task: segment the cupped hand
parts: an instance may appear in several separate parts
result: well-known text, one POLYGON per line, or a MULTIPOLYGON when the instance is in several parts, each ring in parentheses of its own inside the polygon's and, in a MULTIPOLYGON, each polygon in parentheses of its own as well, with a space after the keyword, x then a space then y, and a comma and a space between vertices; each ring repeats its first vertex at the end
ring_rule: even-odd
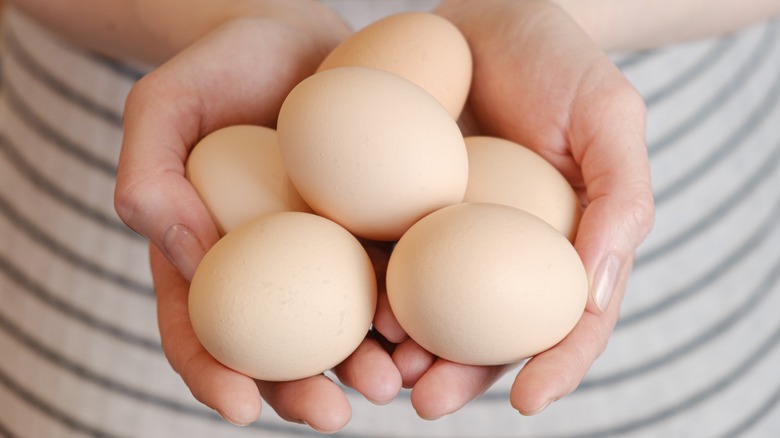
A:
MULTIPOLYGON (((474 62, 474 76, 466 112, 461 122, 466 134, 492 135, 512 140, 535 150, 559 169, 581 196, 584 210, 574 244, 585 266, 590 284, 590 296, 584 314, 571 333, 556 346, 534 357, 523 366, 514 381, 510 394, 511 405, 525 415, 535 414, 575 389, 595 360, 605 348, 618 317, 620 305, 635 251, 652 227, 654 212, 645 137, 645 107, 642 99, 610 60, 562 10, 550 2, 533 0, 444 0, 435 11, 457 25, 470 44, 474 62)), ((403 377, 404 386, 412 386, 411 401, 421 418, 436 418, 457 410, 482 393, 509 368, 505 366, 487 367, 465 366, 434 357, 399 332, 397 325, 390 321, 379 331, 388 331, 400 344, 394 351, 393 358, 403 377)))
MULTIPOLYGON (((258 13, 230 20, 195 42, 140 80, 127 99, 124 123, 125 135, 120 158, 114 204, 120 217, 132 228, 149 239, 152 273, 158 301, 158 318, 163 348, 167 358, 197 399, 234 424, 248 424, 257 419, 261 411, 261 396, 284 419, 308 424, 318 431, 332 432, 342 428, 350 419, 351 409, 342 389, 324 375, 283 383, 258 382, 225 367, 208 354, 196 338, 189 320, 187 297, 190 279, 204 254, 219 238, 217 229, 194 189, 185 178, 185 164, 190 150, 202 136, 222 127, 239 124, 253 124, 273 127, 280 107, 288 92, 300 81, 314 72, 321 61, 349 32, 342 20, 315 1, 263 1, 258 13)), ((368 335, 357 351, 334 370, 339 378, 374 402, 381 403, 391 400, 400 390, 400 377, 389 356, 374 337, 368 335)))

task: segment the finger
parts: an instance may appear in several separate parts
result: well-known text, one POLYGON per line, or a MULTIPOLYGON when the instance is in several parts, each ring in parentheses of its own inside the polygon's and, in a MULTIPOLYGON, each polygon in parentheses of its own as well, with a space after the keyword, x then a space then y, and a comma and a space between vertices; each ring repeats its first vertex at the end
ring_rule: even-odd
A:
POLYGON ((288 421, 306 424, 318 431, 324 433, 334 433, 346 426, 351 418, 351 407, 343 391, 333 382, 324 375, 316 376, 289 382, 256 382, 263 398, 277 413, 280 417, 288 421))
POLYGON ((520 371, 514 381, 510 394, 511 405, 523 415, 534 415, 542 411, 553 402, 574 391, 594 362, 603 351, 618 319, 625 283, 628 275, 626 270, 617 286, 617 295, 605 312, 596 312, 586 311, 573 330, 557 345, 531 359, 520 371))
POLYGON ((388 353, 376 339, 367 337, 353 353, 343 362, 333 370, 342 383, 355 389, 375 404, 386 404, 390 402, 397 396, 401 389, 401 376, 388 353))
POLYGON ((419 416, 424 419, 433 420, 456 411, 481 395, 500 378, 509 366, 495 366, 489 367, 465 365, 449 361, 439 358, 417 382, 412 390, 411 397, 412 404, 419 416))
POLYGON ((593 312, 602 312, 607 309, 622 277, 626 274, 631 260, 637 248, 651 230, 654 219, 654 205, 645 138, 645 106, 637 92, 618 77, 603 80, 610 83, 596 85, 593 91, 599 95, 598 100, 588 93, 577 98, 572 109, 580 115, 572 118, 571 137, 574 158, 581 167, 588 202, 580 222, 574 246, 580 255, 589 278, 590 292, 587 308, 593 312), (586 108, 582 100, 589 101, 586 108))
POLYGON ((377 306, 373 322, 374 328, 387 340, 392 343, 400 343, 408 337, 394 315, 390 306, 386 291, 386 273, 390 255, 394 246, 394 242, 384 242, 362 241, 367 253, 372 261, 377 278, 378 293, 377 300, 377 306))
POLYGON ((316 68, 319 59, 313 57, 310 43, 298 30, 288 29, 260 19, 238 21, 218 29, 139 81, 128 97, 125 110, 123 147, 120 156, 115 193, 115 207, 119 215, 130 227, 151 240, 186 278, 190 279, 203 254, 218 238, 217 230, 206 209, 185 177, 185 163, 190 150, 200 138, 218 128, 243 123, 273 126, 280 107, 288 91, 316 68), (279 37, 286 30, 289 38, 279 37))
POLYGON ((150 254, 153 276, 158 302, 158 318, 163 350, 173 369, 180 374, 185 383, 197 400, 215 410, 229 422, 240 425, 245 425, 257 420, 261 411, 261 400, 257 387, 251 378, 227 368, 214 359, 202 346, 195 335, 190 322, 187 304, 188 284, 155 247, 151 245, 150 254))
POLYGON ((423 348, 410 338, 397 345, 391 356, 402 378, 402 386, 405 388, 412 388, 419 380, 430 368, 434 364, 436 357, 423 348))
POLYGON ((406 333, 400 324, 392 311, 387 294, 384 290, 380 290, 377 297, 377 307, 373 322, 375 328, 380 333, 390 342, 397 344, 405 341, 408 337, 406 333))

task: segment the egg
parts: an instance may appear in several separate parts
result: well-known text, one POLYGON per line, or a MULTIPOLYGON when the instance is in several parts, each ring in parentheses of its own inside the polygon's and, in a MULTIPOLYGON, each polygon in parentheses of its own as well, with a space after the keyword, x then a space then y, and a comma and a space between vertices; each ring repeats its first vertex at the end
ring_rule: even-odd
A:
POLYGON ((238 125, 223 128, 208 134, 195 145, 186 163, 186 176, 206 206, 222 235, 250 220, 269 213, 284 211, 296 211, 311 212, 310 208, 303 200, 288 177, 280 156, 276 131, 266 127, 247 125, 238 125))
POLYGON ((469 179, 463 202, 490 202, 508 205, 525 210, 538 216, 550 224, 572 241, 574 240, 582 213, 582 206, 576 193, 564 176, 553 166, 534 151, 514 142, 500 138, 484 136, 470 136, 465 139, 469 163, 469 179))
POLYGON ((289 381, 316 375, 339 364, 355 350, 368 333, 375 310, 377 297, 375 272, 367 254, 358 240, 342 227, 327 219, 305 212, 282 212, 265 215, 242 225, 222 237, 206 254, 197 268, 191 283, 189 294, 189 313, 194 331, 205 349, 222 364, 246 375, 264 381, 289 381))
POLYGON ((324 60, 319 67, 320 71, 336 67, 351 66, 364 66, 388 71, 406 78, 419 85, 433 95, 455 119, 462 112, 469 91, 472 75, 472 58, 468 43, 456 26, 440 16, 422 12, 404 12, 383 18, 359 30, 336 47, 324 60))
POLYGON ((398 242, 390 257, 386 275, 387 294, 391 308, 401 326, 414 341, 434 355, 459 363, 474 365, 496 365, 514 363, 551 348, 571 331, 584 311, 588 290, 588 284, 583 264, 570 242, 549 224, 528 212, 506 205, 487 203, 462 203, 443 208, 425 217, 411 227, 398 242))
POLYGON ((291 180, 303 198, 317 214, 330 218, 358 236, 373 240, 396 240, 415 222, 425 215, 444 206, 460 202, 464 195, 468 178, 468 160, 464 139, 454 119, 430 94, 414 83, 395 74, 365 67, 343 67, 321 71, 304 80, 291 91, 281 106, 277 127, 281 156, 291 180))

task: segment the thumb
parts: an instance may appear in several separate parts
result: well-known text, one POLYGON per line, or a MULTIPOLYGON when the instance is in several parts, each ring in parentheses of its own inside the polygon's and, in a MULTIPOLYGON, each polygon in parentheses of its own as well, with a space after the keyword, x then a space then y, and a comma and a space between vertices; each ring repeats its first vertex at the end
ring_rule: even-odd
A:
POLYGON ((606 93, 601 105, 591 100, 588 104, 590 117, 595 115, 598 120, 608 120, 613 122, 593 124, 593 119, 588 120, 589 126, 578 129, 577 122, 573 120, 572 132, 584 134, 573 140, 575 155, 580 163, 586 192, 587 204, 579 225, 575 246, 583 261, 590 283, 590 296, 587 309, 596 313, 605 312, 616 289, 628 275, 635 251, 651 230, 654 220, 654 205, 645 137, 645 108, 641 98, 630 86, 612 88, 611 93, 606 93), (599 128, 589 130, 593 125, 599 128))
POLYGON ((115 208, 119 216, 128 226, 149 239, 181 273, 189 281, 205 252, 218 238, 218 232, 208 212, 194 189, 185 176, 185 164, 189 149, 197 140, 198 126, 184 126, 188 119, 181 114, 198 114, 194 104, 188 103, 184 93, 176 93, 173 88, 164 87, 154 75, 141 80, 131 92, 126 102, 123 145, 120 157, 115 192, 115 208))

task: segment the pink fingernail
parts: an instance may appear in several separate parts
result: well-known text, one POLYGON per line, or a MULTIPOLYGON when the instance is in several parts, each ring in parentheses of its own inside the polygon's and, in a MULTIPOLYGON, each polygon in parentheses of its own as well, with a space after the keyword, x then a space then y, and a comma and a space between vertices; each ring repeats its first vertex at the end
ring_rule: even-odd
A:
POLYGON ((620 259, 613 253, 609 253, 602 261, 594 277, 593 290, 593 295, 594 301, 599 310, 603 312, 607 309, 617 286, 622 266, 620 259))
POLYGON ((205 254, 205 250, 200 242, 188 228, 181 224, 177 224, 170 227, 166 232, 163 241, 164 246, 163 251, 170 262, 174 265, 184 278, 190 281, 198 265, 205 254))
POLYGON ((251 423, 242 422, 234 420, 231 419, 218 410, 215 410, 223 420, 235 426, 244 427, 250 424, 251 423))
POLYGON ((523 414, 524 415, 529 416, 533 416, 538 414, 545 410, 553 401, 554 400, 548 400, 543 403, 537 408, 530 412, 523 414))

